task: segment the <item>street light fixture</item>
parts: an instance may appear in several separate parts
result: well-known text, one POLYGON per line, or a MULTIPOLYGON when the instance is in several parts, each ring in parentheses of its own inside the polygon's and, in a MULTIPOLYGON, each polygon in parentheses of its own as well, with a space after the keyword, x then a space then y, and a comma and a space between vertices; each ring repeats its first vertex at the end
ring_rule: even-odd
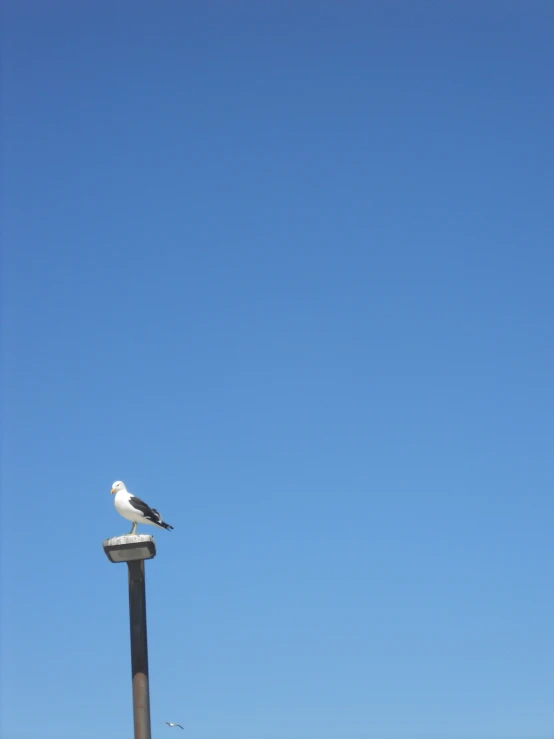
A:
POLYGON ((108 539, 103 542, 103 548, 110 561, 115 563, 151 559, 156 555, 156 548, 153 536, 147 535, 125 535, 108 539))
POLYGON ((126 562, 128 567, 129 585, 129 602, 131 649, 134 734, 134 739, 151 739, 147 636, 146 619, 146 605, 144 561, 155 557, 156 549, 154 538, 148 535, 125 535, 104 540, 103 545, 104 551, 111 562, 116 563, 126 562))

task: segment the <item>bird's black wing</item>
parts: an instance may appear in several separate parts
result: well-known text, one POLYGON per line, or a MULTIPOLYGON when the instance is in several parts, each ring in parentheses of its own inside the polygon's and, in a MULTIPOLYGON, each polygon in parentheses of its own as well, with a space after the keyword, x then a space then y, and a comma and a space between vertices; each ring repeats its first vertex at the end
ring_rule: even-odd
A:
POLYGON ((135 496, 131 496, 129 499, 129 503, 138 511, 144 516, 144 518, 157 524, 160 524, 161 520, 161 517, 157 510, 149 507, 145 502, 135 496))

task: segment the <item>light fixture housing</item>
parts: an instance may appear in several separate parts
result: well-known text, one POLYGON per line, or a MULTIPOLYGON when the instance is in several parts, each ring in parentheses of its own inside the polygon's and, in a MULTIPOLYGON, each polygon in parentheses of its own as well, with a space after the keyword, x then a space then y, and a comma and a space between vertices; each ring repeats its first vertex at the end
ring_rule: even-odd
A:
POLYGON ((154 537, 150 535, 125 535, 107 539, 103 541, 103 548, 109 560, 114 563, 137 561, 150 559, 156 556, 156 547, 154 537))

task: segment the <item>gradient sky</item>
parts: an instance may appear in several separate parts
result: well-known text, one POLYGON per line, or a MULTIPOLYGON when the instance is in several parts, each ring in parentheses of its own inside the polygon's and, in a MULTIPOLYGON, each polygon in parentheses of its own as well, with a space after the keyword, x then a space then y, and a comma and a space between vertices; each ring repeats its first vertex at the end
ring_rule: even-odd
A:
POLYGON ((180 721, 191 739, 547 739, 554 735, 553 445, 554 235, 553 199, 554 62, 552 2, 262 2, 5 0, 2 26, 3 262, 2 625, 2 739, 124 739, 132 735, 126 570, 107 561, 100 542, 129 528, 114 510, 109 487, 118 479, 160 511, 176 530, 155 532, 159 556, 147 565, 153 739, 176 739, 162 721, 180 721))

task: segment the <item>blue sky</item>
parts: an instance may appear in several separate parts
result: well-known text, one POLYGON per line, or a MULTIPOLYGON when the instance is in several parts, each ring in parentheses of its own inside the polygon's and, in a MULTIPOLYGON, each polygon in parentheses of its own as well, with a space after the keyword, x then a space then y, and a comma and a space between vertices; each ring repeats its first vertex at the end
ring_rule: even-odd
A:
POLYGON ((147 568, 153 737, 169 736, 163 720, 179 721, 193 739, 547 739, 554 733, 554 592, 552 588, 553 293, 552 131, 554 127, 552 4, 545 2, 430 3, 280 2, 89 2, 6 0, 3 25, 3 192, 2 739, 123 739, 132 733, 126 571, 106 561, 100 542, 129 528, 113 509, 110 486, 117 478, 161 512, 176 530, 155 532, 159 555, 147 568))

